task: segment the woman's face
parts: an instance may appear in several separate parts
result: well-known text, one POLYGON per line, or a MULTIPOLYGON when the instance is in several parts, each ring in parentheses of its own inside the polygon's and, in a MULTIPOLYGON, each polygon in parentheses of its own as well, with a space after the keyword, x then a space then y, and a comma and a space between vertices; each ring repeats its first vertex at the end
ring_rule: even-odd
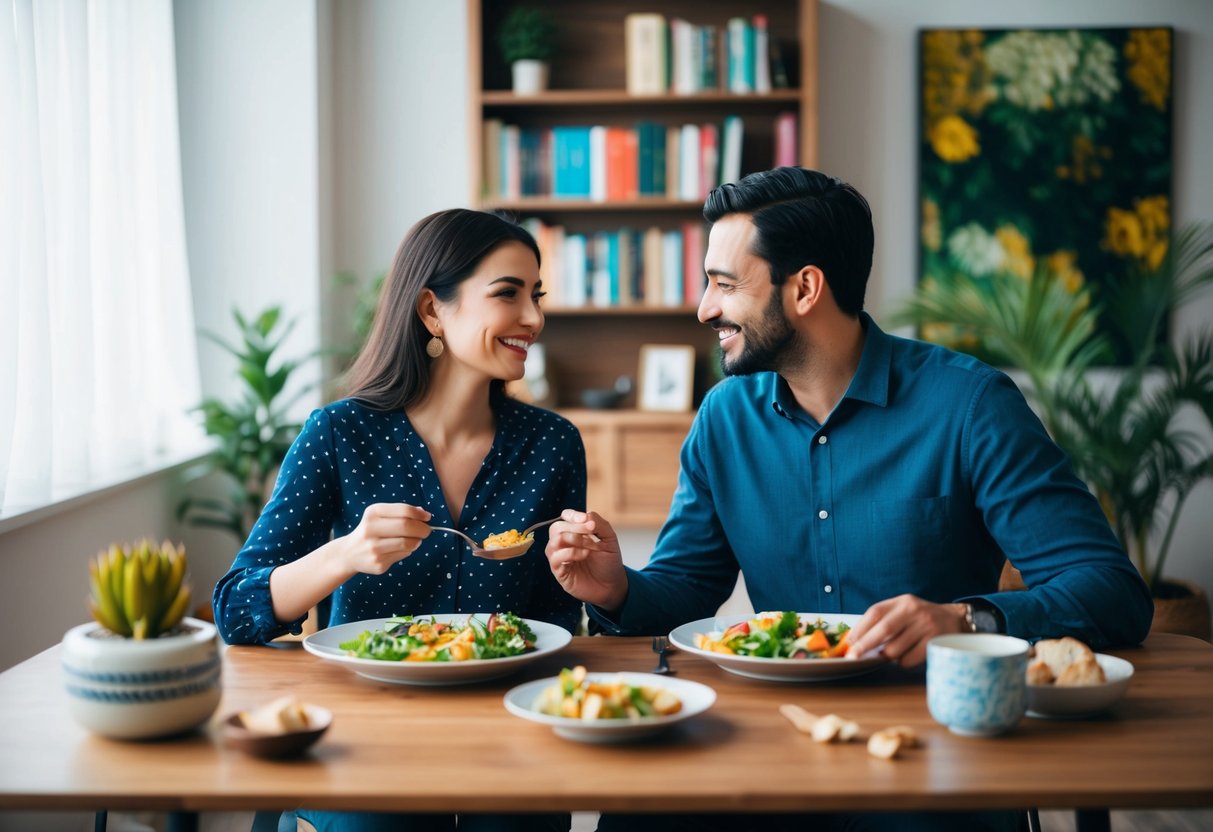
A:
POLYGON ((538 264, 532 251, 522 243, 511 241, 497 246, 481 262, 471 275, 460 284, 456 298, 451 304, 438 304, 437 308, 448 357, 493 379, 514 380, 522 378, 527 351, 542 331, 545 318, 538 302, 542 296, 538 264))

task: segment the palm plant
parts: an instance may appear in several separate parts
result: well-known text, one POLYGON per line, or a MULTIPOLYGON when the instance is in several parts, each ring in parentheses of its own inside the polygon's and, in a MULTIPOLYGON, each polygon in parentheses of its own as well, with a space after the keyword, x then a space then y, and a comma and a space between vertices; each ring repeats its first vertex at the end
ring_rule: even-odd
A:
POLYGON ((980 280, 958 273, 924 285, 893 319, 894 324, 915 324, 927 331, 942 326, 955 346, 1024 373, 1028 395, 1038 407, 1043 422, 1098 499, 1115 532, 1156 596, 1163 592, 1163 570, 1181 510, 1196 484, 1213 476, 1213 451, 1207 438, 1213 429, 1213 330, 1206 330, 1176 346, 1166 339, 1168 313, 1213 284, 1213 224, 1194 224, 1175 235, 1158 269, 1140 270, 1096 300, 1089 288, 1070 292, 1054 276, 1040 269, 1027 279, 1000 272, 980 280), (1114 347, 1129 356, 1129 365, 1119 372, 1095 375, 1091 368, 1112 355, 1114 347), (1149 545, 1155 531, 1162 535, 1156 547, 1149 545), (1102 313, 1106 330, 1096 330, 1102 313))
POLYGON ((314 385, 302 387, 289 401, 279 400, 291 375, 307 359, 275 361, 275 354, 294 328, 295 321, 281 322, 281 308, 271 306, 250 322, 237 310, 232 311, 242 339, 239 345, 230 344, 211 333, 201 333, 238 359, 238 374, 245 384, 239 397, 231 403, 210 396, 199 405, 205 432, 220 441, 208 458, 202 477, 218 471, 227 479, 228 493, 226 498, 187 496, 180 502, 177 512, 178 519, 195 526, 219 528, 230 532, 243 544, 254 520, 270 497, 276 472, 302 425, 287 418, 287 410, 314 385))

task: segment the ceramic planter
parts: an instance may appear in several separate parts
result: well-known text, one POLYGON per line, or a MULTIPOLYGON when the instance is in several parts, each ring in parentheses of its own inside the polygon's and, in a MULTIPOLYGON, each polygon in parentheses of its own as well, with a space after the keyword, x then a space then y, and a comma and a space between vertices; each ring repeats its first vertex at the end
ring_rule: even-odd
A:
POLYGON ((549 66, 546 62, 528 59, 515 61, 512 65, 513 91, 517 95, 535 95, 546 90, 548 85, 549 66))
POLYGON ((221 666, 216 629, 212 623, 186 617, 172 634, 142 641, 117 637, 96 623, 82 624, 68 631, 62 641, 63 674, 71 715, 84 727, 99 734, 117 739, 142 739, 167 736, 191 730, 207 721, 218 707, 221 693, 220 674, 221 666))

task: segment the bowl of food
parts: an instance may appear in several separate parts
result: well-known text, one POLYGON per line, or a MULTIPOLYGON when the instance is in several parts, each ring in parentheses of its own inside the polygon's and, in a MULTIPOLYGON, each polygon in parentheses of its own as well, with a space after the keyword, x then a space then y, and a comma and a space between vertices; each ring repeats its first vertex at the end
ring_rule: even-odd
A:
POLYGON ((332 712, 319 706, 300 702, 291 696, 284 696, 254 709, 233 713, 222 720, 221 729, 224 745, 261 758, 279 758, 299 755, 316 743, 332 723, 332 712))
POLYGON ((1067 638, 1039 640, 1033 647, 1027 670, 1027 715, 1036 718, 1083 718, 1104 712, 1124 696, 1130 685, 1134 671, 1133 665, 1124 659, 1091 651, 1089 647, 1076 639, 1067 638))
POLYGON ((504 705, 509 712, 523 719, 549 726, 561 737, 586 743, 614 743, 641 740, 664 732, 675 725, 705 711, 714 703, 716 696, 714 689, 700 683, 646 673, 588 673, 583 666, 563 669, 559 676, 525 683, 510 690, 504 697, 504 705))

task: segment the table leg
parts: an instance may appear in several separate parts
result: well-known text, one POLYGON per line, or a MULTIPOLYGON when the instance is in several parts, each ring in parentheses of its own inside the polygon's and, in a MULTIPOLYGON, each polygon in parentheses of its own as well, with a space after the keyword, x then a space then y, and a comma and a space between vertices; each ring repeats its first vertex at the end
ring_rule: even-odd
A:
POLYGON ((107 824, 107 811, 103 810, 95 812, 94 828, 94 832, 106 832, 107 824))
POLYGON ((1110 815, 1108 809, 1081 809, 1075 810, 1076 826, 1077 832, 1110 832, 1110 815))

